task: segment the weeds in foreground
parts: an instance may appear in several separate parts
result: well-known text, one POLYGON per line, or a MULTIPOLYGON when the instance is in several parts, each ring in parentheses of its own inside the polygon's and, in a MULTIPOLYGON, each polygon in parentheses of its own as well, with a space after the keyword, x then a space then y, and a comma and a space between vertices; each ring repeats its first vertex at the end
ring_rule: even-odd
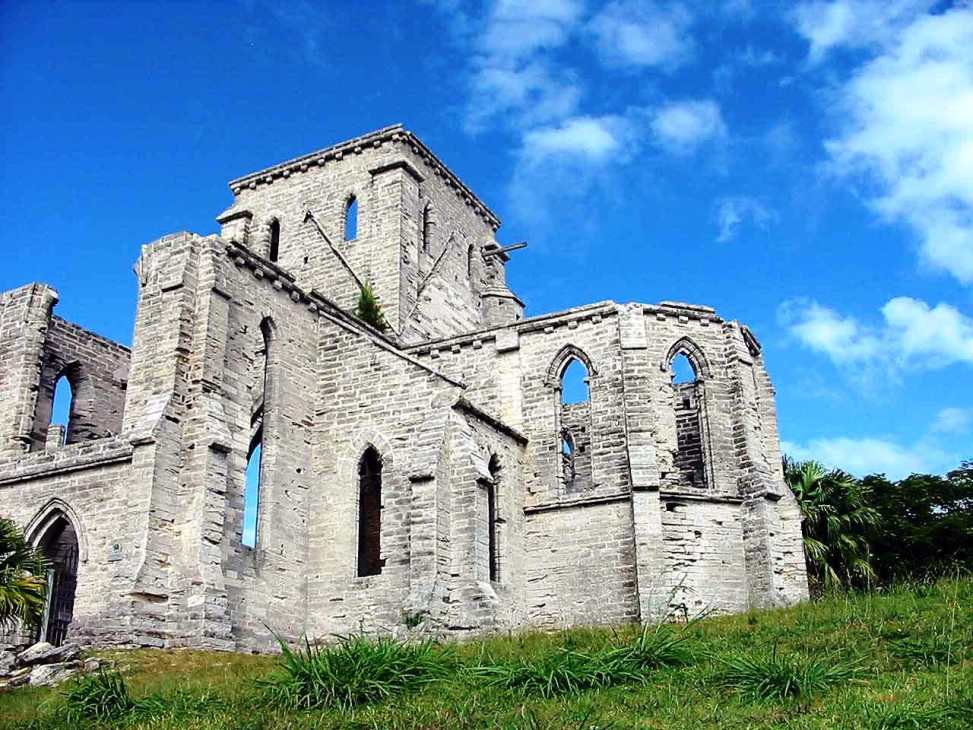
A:
POLYGON ((863 707, 864 726, 872 730, 934 730, 958 727, 964 727, 961 723, 969 720, 972 715, 964 712, 964 708, 953 705, 923 705, 907 702, 898 701, 893 703, 883 703, 871 702, 863 707))
POLYGON ((890 642, 889 647, 890 653, 912 666, 923 666, 927 667, 955 663, 964 657, 968 644, 958 637, 953 636, 944 632, 940 632, 917 636, 906 636, 890 642))
POLYGON ((618 646, 591 652, 580 651, 568 646, 549 651, 538 657, 498 663, 486 661, 471 670, 472 675, 491 686, 514 690, 546 698, 616 685, 642 682, 649 671, 665 667, 681 666, 692 663, 694 658, 687 644, 687 635, 667 625, 644 626, 634 641, 618 646))
POLYGON ((64 695, 65 701, 68 707, 68 714, 72 721, 79 722, 84 719, 93 720, 106 720, 121 717, 133 709, 135 704, 129 695, 127 686, 124 679, 118 672, 104 669, 95 673, 82 676, 70 683, 64 695))
POLYGON ((312 646, 306 639, 304 647, 293 650, 281 641, 282 656, 278 671, 269 678, 260 682, 272 704, 283 708, 306 709, 333 707, 348 709, 359 705, 382 700, 404 691, 417 688, 445 675, 453 663, 449 653, 431 641, 405 643, 390 637, 370 638, 363 635, 339 636, 336 645, 312 646))
POLYGON ((678 631, 668 624, 660 624, 654 626, 644 625, 634 642, 616 648, 609 653, 609 658, 639 672, 668 667, 687 666, 695 661, 693 652, 689 645, 689 636, 683 631, 678 631))
POLYGON ((827 690, 833 686, 853 680, 861 674, 861 665, 857 662, 833 658, 814 658, 799 654, 778 654, 776 648, 770 656, 759 656, 737 654, 721 660, 724 666, 719 678, 720 683, 752 698, 781 700, 794 699, 805 701, 827 690))

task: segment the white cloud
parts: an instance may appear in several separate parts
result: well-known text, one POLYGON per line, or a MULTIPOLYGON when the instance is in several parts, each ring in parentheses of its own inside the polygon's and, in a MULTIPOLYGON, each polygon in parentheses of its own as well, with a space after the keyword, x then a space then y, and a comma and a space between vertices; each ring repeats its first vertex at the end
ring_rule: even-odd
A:
POLYGON ((798 17, 813 17, 815 7, 822 17, 812 34, 806 21, 800 28, 812 42, 812 57, 838 45, 868 46, 873 52, 872 58, 860 66, 840 88, 834 106, 841 132, 825 143, 835 175, 864 181, 872 208, 886 221, 907 223, 918 236, 923 263, 949 273, 965 284, 973 284, 973 6, 964 4, 937 15, 915 13, 931 4, 918 2, 875 3, 859 2, 804 5, 798 17), (874 12, 878 15, 867 23, 864 18, 874 12))
POLYGON ((577 0, 500 0, 493 7, 482 41, 482 49, 496 60, 518 61, 544 49, 555 48, 565 43, 574 25, 580 20, 583 4, 577 0))
POLYGON ((932 432, 943 433, 965 433, 973 423, 973 409, 966 409, 954 407, 948 407, 940 410, 931 428, 932 432))
POLYGON ((543 123, 573 115, 582 95, 582 87, 576 74, 553 63, 545 54, 565 44, 580 24, 583 5, 576 0, 501 0, 493 6, 486 19, 482 32, 475 42, 466 119, 467 130, 473 132, 481 131, 489 122, 502 118, 516 128, 543 123))
POLYGON ((809 60, 813 63, 819 62, 831 51, 842 46, 860 48, 886 42, 919 14, 925 12, 935 4, 935 0, 836 0, 826 1, 817 0, 798 4, 793 11, 793 18, 797 31, 809 42, 809 60))
POLYGON ((809 300, 792 300, 781 305, 778 313, 780 322, 806 347, 827 356, 838 366, 864 365, 883 368, 892 374, 909 369, 935 369, 958 363, 973 364, 973 320, 949 304, 941 303, 931 307, 923 301, 908 297, 895 297, 882 306, 883 323, 876 326, 864 325, 853 317, 843 316, 831 309, 809 300))
POLYGON ((589 30, 593 34, 598 52, 606 64, 620 66, 675 68, 693 56, 693 40, 688 31, 693 18, 684 6, 677 4, 664 5, 650 0, 622 0, 608 3, 589 23, 589 30))
POLYGON ((669 152, 680 154, 691 152, 704 142, 725 137, 727 132, 718 104, 712 100, 705 99, 674 102, 664 106, 655 113, 651 126, 657 143, 669 152))
POLYGON ((814 438, 802 444, 782 440, 782 452, 798 460, 816 460, 829 467, 840 468, 860 477, 869 474, 883 473, 889 478, 895 480, 903 478, 913 473, 941 473, 956 465, 956 458, 924 439, 913 445, 904 445, 889 439, 878 437, 836 437, 832 438, 814 438))
POLYGON ((724 197, 717 201, 717 219, 719 230, 717 241, 722 243, 732 240, 743 223, 749 220, 759 229, 766 230, 770 223, 776 219, 776 214, 757 199, 744 196, 724 197))
POLYGON ((630 124, 622 117, 611 115, 600 117, 574 117, 559 125, 534 129, 526 134, 524 140, 524 157, 533 162, 552 157, 572 157, 598 163, 602 162, 620 150, 625 138, 631 134, 630 124))

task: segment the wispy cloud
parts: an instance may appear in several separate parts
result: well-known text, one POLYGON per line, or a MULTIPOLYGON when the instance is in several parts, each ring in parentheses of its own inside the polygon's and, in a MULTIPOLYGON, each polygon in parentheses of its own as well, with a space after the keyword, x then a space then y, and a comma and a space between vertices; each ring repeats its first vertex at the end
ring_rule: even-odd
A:
POLYGON ((897 297, 888 301, 881 309, 882 320, 881 324, 865 324, 850 316, 845 316, 812 300, 792 300, 783 304, 778 311, 779 322, 805 347, 826 356, 837 366, 851 369, 860 376, 870 377, 879 372, 895 376, 909 370, 932 370, 956 364, 973 364, 973 320, 949 304, 941 303, 931 306, 923 301, 908 297, 897 297))
POLYGON ((832 172, 841 177, 864 181, 872 207, 886 221, 907 223, 918 235, 922 260, 933 268, 946 271, 965 284, 973 284, 973 122, 973 6, 964 3, 939 14, 925 14, 933 2, 844 2, 803 4, 797 11, 798 30, 809 39, 811 60, 821 60, 830 50, 842 46, 866 47, 872 55, 839 88, 835 105, 841 132, 825 143, 832 172))
POLYGON ((663 106, 655 112, 651 127, 657 144, 666 151, 676 154, 689 154, 705 142, 726 137, 727 128, 722 118, 720 107, 715 101, 707 99, 672 102, 663 106))
POLYGON ((723 197, 716 203, 716 215, 719 232, 716 240, 722 243, 731 241, 736 235, 740 226, 748 222, 762 230, 766 230, 777 217, 775 212, 770 209, 759 200, 751 197, 743 196, 723 197))
POLYGON ((973 409, 953 407, 946 407, 939 411, 931 428, 932 432, 950 434, 960 434, 968 432, 973 424, 973 409))
POLYGON ((843 47, 861 48, 886 42, 922 13, 927 11, 936 4, 936 0, 815 0, 796 4, 792 14, 796 29, 809 43, 809 60, 813 63, 821 62, 832 50, 843 47))
POLYGON ((901 479, 913 473, 942 473, 958 465, 958 456, 945 450, 925 437, 912 444, 903 444, 889 437, 831 437, 813 438, 804 443, 782 441, 781 446, 783 452, 793 458, 800 460, 814 459, 832 468, 840 468, 860 477, 870 474, 884 474, 891 479, 901 479))
POLYGON ((595 40, 596 49, 605 63, 613 66, 676 68, 691 58, 694 53, 694 41, 689 31, 693 18, 687 8, 679 4, 663 4, 649 0, 622 0, 608 3, 591 20, 588 27, 595 40))

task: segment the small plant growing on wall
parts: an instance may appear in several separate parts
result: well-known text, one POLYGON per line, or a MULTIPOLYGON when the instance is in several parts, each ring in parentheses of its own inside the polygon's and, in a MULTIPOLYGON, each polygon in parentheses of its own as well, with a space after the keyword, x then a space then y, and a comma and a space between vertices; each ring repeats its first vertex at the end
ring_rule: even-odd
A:
POLYGON ((358 318, 382 332, 387 331, 388 325, 385 319, 381 306, 373 289, 370 284, 366 282, 361 286, 358 302, 356 307, 355 314, 358 318))

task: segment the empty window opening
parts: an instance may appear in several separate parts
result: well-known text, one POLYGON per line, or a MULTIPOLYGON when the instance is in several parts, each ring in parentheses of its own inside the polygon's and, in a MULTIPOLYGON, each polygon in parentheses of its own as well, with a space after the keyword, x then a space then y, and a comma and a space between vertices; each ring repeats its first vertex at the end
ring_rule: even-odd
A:
POLYGON ((346 201, 345 212, 344 241, 351 241, 357 239, 358 227, 358 202, 356 196, 352 196, 346 201))
POLYGON ((570 404, 587 402, 590 398, 589 387, 589 374, 584 364, 577 359, 573 358, 563 372, 561 382, 561 400, 563 404, 570 404))
POLYGON ((257 527, 259 509, 262 451, 262 428, 254 438, 251 446, 246 469, 244 500, 242 543, 245 547, 252 548, 256 547, 257 527))
POLYGON ((492 583, 500 580, 498 524, 499 522, 497 508, 497 492, 499 485, 501 465, 498 457, 494 454, 489 461, 490 482, 486 485, 487 495, 488 542, 488 566, 489 578, 492 583))
POLYGON ((47 529, 38 546, 50 563, 47 579, 47 594, 44 619, 38 627, 38 640, 46 641, 56 646, 60 645, 64 642, 73 617, 73 610, 77 585, 77 573, 79 550, 77 536, 72 523, 60 512, 47 529))
POLYGON ((51 419, 48 434, 48 444, 52 444, 52 439, 56 439, 56 447, 67 443, 70 420, 73 403, 73 391, 67 376, 62 374, 58 379, 55 384, 52 402, 51 419))
POLYGON ((564 481, 568 484, 572 484, 577 476, 576 459, 576 448, 574 438, 570 432, 566 430, 562 430, 561 437, 561 452, 562 470, 564 481))
POLYGON ((380 455, 373 447, 368 447, 359 462, 359 515, 357 575, 361 577, 381 574, 385 561, 381 556, 382 462, 380 455))
POLYGON ((690 383, 697 380, 697 374, 692 364, 687 356, 682 353, 678 353, 674 358, 671 364, 672 382, 675 384, 690 383))
POLYGON ((473 279, 474 267, 474 259, 475 249, 473 244, 469 244, 467 251, 467 278, 471 283, 473 279))
POLYGON ((702 488, 706 486, 703 434, 704 413, 701 404, 703 393, 697 370, 690 358, 683 352, 678 352, 670 363, 676 435, 676 448, 673 460, 674 473, 670 476, 674 487, 702 488))
POLYGON ((269 256, 270 261, 274 262, 278 261, 280 241, 280 224, 278 219, 272 220, 270 225, 269 256))
POLYGON ((244 483, 244 504, 241 543, 244 547, 253 548, 257 547, 261 494, 264 479, 263 452, 266 418, 269 409, 267 403, 270 375, 270 362, 272 343, 272 327, 269 319, 264 319, 260 325, 262 345, 255 354, 253 364, 253 401, 251 410, 250 427, 252 435, 249 447, 244 483))
POLYGON ((421 231, 421 251, 428 252, 432 242, 433 232, 435 224, 433 217, 432 205, 427 203, 422 212, 421 231))

